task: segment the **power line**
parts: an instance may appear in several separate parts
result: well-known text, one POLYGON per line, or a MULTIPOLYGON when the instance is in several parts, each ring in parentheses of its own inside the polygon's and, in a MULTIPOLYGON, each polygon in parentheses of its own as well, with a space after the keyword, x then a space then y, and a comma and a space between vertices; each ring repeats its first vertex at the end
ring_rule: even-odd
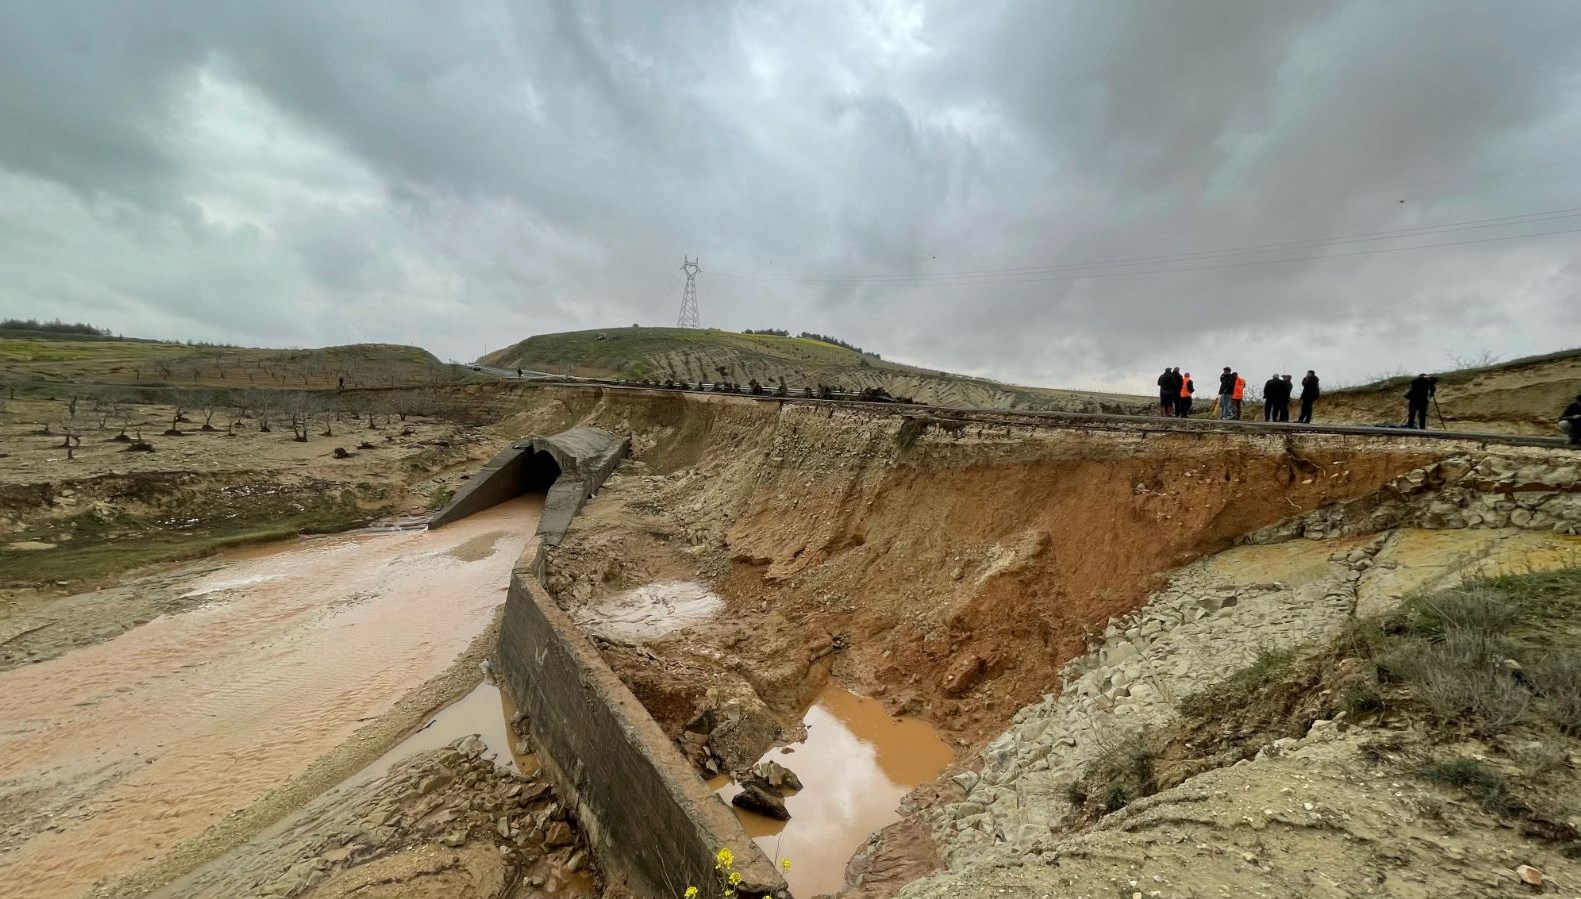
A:
MULTIPOLYGON (((1052 269, 1046 271, 1051 277, 1016 277, 961 281, 930 281, 919 278, 895 281, 854 281, 829 286, 922 287, 1041 283, 1059 281, 1089 280, 1202 271, 1371 255, 1515 240, 1575 233, 1581 233, 1581 227, 1557 230, 1407 246, 1378 248, 1339 253, 1309 255, 1178 268, 1163 268, 1139 271, 1054 273, 1052 269)), ((1020 274, 1013 270, 1005 270, 1012 275, 1020 274)))
MULTIPOLYGON (((1562 209, 1495 218, 1475 219, 1431 225, 1294 241, 1180 253, 1031 267, 970 270, 909 275, 868 275, 846 274, 802 275, 723 271, 715 270, 714 274, 724 277, 769 282, 859 286, 864 285, 939 283, 993 283, 999 278, 1062 273, 1090 269, 1163 265, 1194 260, 1293 250, 1322 246, 1395 240, 1473 230, 1539 223, 1581 217, 1581 206, 1562 209)), ((1291 257, 1287 259, 1258 260, 1258 264, 1359 254, 1347 253, 1291 257)), ((1380 252, 1456 244, 1427 244, 1410 247, 1380 248, 1367 252, 1380 252)), ((1568 232, 1556 231, 1514 237, 1568 232)))

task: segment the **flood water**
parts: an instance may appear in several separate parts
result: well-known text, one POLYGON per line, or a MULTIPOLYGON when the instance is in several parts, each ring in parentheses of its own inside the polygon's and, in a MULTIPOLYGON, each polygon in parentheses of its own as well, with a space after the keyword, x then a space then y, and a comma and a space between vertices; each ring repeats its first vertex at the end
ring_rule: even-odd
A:
MULTIPOLYGON (((828 687, 804 716, 808 739, 790 745, 791 753, 775 747, 761 758, 774 761, 797 773, 805 788, 784 799, 792 819, 782 822, 737 809, 737 814, 756 844, 773 860, 788 858, 793 862, 785 876, 795 896, 810 896, 837 892, 843 885, 845 866, 869 835, 900 819, 897 804, 914 787, 934 780, 952 760, 952 750, 924 720, 892 717, 878 700, 862 697, 837 687, 828 687)), ((723 777, 714 784, 727 802, 740 788, 723 777)))
MULTIPOLYGON (((536 528, 542 498, 525 496, 437 531, 389 530, 299 540, 231 553, 226 568, 196 580, 189 589, 214 601, 186 613, 154 620, 105 643, 78 649, 56 659, 0 674, 0 801, 8 819, 0 823, 0 892, 10 899, 80 896, 95 882, 126 876, 293 779, 427 680, 444 672, 488 624, 506 592, 510 570, 536 528)), ((492 720, 504 729, 496 692, 492 720)))

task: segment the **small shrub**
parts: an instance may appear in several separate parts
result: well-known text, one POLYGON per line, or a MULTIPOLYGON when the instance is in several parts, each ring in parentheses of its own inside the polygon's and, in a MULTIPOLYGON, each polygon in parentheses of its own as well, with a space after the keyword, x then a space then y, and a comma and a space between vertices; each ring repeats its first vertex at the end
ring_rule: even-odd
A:
POLYGON ((1117 811, 1130 803, 1131 797, 1123 785, 1116 783, 1111 783, 1104 792, 1103 804, 1106 811, 1111 812, 1117 811))
POLYGON ((1525 811, 1525 805, 1515 796, 1506 780, 1497 772, 1475 759, 1461 757, 1446 761, 1435 761, 1424 765, 1418 772, 1420 776, 1431 782, 1456 788, 1469 797, 1475 799, 1487 811, 1505 815, 1516 815, 1525 811))
POLYGON ((1419 637, 1400 638, 1374 659, 1382 676, 1403 684, 1426 705, 1441 724, 1464 720, 1480 733, 1499 733, 1521 720, 1530 702, 1530 694, 1499 666, 1508 647, 1484 633, 1454 629, 1436 643, 1419 637))
POLYGON ((1080 779, 1069 789, 1068 800, 1079 810, 1087 808, 1094 799, 1105 813, 1115 811, 1138 799, 1152 795, 1159 790, 1156 772, 1158 754, 1144 733, 1133 733, 1108 739, 1080 779))
POLYGON ((1350 683, 1345 689, 1341 698, 1341 707, 1351 718, 1380 711, 1385 707, 1384 699, 1376 684, 1370 681, 1350 683))
POLYGON ((1549 653, 1534 660, 1523 670, 1540 702, 1540 711, 1545 720, 1562 733, 1571 736, 1581 736, 1581 652, 1567 649, 1549 653))
POLYGON ((1507 634, 1519 618, 1519 609, 1507 601, 1502 593, 1483 582, 1408 600, 1403 609, 1408 629, 1417 635, 1431 639, 1444 639, 1453 632, 1475 633, 1490 638, 1507 634))

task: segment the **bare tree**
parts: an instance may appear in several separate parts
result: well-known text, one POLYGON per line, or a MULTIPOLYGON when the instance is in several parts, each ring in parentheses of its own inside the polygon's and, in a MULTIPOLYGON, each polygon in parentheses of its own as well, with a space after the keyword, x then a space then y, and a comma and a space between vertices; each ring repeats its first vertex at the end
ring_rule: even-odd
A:
POLYGON ((1452 350, 1446 350, 1446 355, 1451 361, 1454 369, 1458 370, 1488 368, 1504 360, 1504 355, 1495 353, 1489 349, 1484 349, 1475 353, 1462 354, 1452 350))
POLYGON ((308 442, 308 430, 311 426, 314 409, 312 397, 304 391, 299 391, 292 396, 289 406, 289 413, 293 436, 293 440, 297 442, 308 442))
POLYGON ((200 431, 211 432, 216 430, 212 424, 213 417, 223 406, 225 395, 219 391, 205 391, 196 398, 196 404, 205 416, 200 431))
POLYGON ((74 461, 74 451, 81 443, 81 425, 76 413, 76 399, 74 396, 67 404, 65 414, 61 416, 58 422, 63 440, 61 447, 67 450, 67 461, 74 461))

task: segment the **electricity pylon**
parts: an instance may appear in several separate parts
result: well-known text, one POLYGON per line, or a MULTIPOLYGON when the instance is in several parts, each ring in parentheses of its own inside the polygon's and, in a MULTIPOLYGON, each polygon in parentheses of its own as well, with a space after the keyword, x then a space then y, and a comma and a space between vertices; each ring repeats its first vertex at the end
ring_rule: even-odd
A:
POLYGON ((678 326, 682 328, 700 328, 700 323, 695 282, 695 276, 700 271, 699 260, 689 259, 683 255, 683 265, 679 268, 687 275, 679 315, 678 326))

